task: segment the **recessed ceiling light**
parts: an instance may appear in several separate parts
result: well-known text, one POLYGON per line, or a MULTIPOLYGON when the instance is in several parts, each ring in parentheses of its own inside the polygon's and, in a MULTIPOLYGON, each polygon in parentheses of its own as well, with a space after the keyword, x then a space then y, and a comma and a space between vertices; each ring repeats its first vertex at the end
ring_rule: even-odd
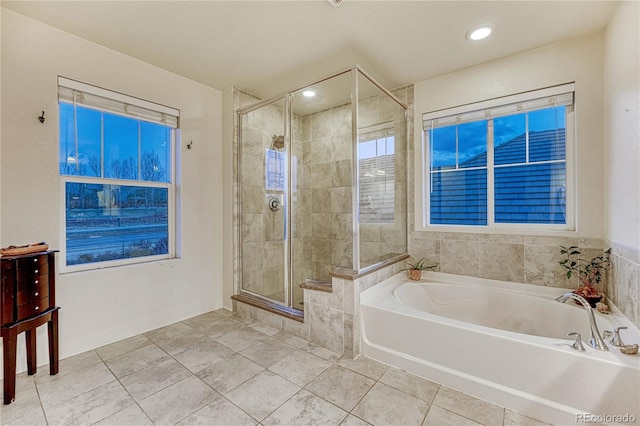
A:
POLYGON ((467 39, 476 41, 481 40, 488 37, 492 33, 493 29, 493 24, 485 24, 472 30, 466 33, 466 37, 467 39))
POLYGON ((306 90, 302 92, 303 96, 308 97, 312 97, 316 95, 316 92, 312 90, 306 90))

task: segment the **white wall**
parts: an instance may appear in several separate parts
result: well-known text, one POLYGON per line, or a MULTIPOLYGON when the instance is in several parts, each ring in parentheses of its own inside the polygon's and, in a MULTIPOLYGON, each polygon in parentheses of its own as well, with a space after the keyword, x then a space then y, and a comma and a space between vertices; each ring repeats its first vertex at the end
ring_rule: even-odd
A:
MULTIPOLYGON (((53 249, 60 246, 62 219, 60 209, 58 157, 57 75, 60 75, 180 109, 181 113, 181 133, 179 141, 179 191, 181 211, 178 229, 181 236, 181 258, 158 262, 86 272, 58 275, 56 300, 60 310, 60 356, 64 357, 214 309, 222 307, 223 252, 222 248, 223 198, 222 169, 221 92, 45 25, 3 8, 2 12, 1 133, 1 246, 46 240, 53 249), (46 123, 40 124, 36 117, 45 109, 46 123), (192 150, 186 150, 186 144, 192 141, 192 150)), ((38 364, 47 362, 46 327, 40 327, 38 335, 38 364)), ((20 337, 19 370, 25 370, 24 340, 20 337)), ((57 262, 62 263, 63 252, 57 262)))
POLYGON ((424 81, 415 84, 414 133, 415 161, 416 223, 421 213, 420 187, 422 124, 422 113, 575 81, 575 103, 577 158, 577 233, 564 233, 584 237, 604 238, 604 212, 603 129, 603 35, 599 33, 588 37, 562 42, 424 81))
POLYGON ((605 113, 604 117, 605 129, 604 137, 606 148, 606 223, 607 239, 640 250, 640 65, 639 61, 640 43, 640 3, 636 1, 620 2, 606 30, 605 77, 605 113))
POLYGON ((608 25, 605 36, 604 82, 605 94, 604 138, 605 146, 606 208, 605 212, 607 244, 612 248, 612 259, 614 266, 609 294, 613 301, 630 320, 640 327, 640 57, 640 2, 619 2, 608 25))

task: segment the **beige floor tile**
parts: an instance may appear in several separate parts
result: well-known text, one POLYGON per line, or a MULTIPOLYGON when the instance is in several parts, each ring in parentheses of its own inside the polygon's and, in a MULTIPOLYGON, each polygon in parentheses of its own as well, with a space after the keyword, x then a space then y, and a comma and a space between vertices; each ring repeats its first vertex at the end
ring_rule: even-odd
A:
POLYGON ((308 341, 297 336, 291 334, 284 331, 281 331, 272 336, 273 337, 299 349, 305 349, 309 345, 308 341))
POLYGON ((225 317, 215 312, 209 312, 204 314, 193 317, 182 321, 185 324, 197 330, 202 332, 202 329, 205 329, 212 323, 225 317))
POLYGON ((197 376, 214 389, 221 394, 225 394, 262 371, 265 370, 261 366, 249 360, 241 355, 237 354, 226 360, 217 363, 197 373, 197 376))
POLYGON ((66 399, 62 402, 49 408, 45 408, 45 412, 49 426, 61 425, 63 426, 76 425, 89 425, 99 421, 130 406, 136 404, 133 400, 122 386, 116 380, 105 385, 101 386, 72 398, 66 399))
POLYGON ((382 383, 376 383, 371 390, 367 393, 353 410, 353 414, 375 425, 387 425, 391 426, 402 425, 421 425, 426 415, 429 408, 429 403, 425 401, 393 388, 382 383))
POLYGON ((263 426, 290 425, 339 425, 346 417, 348 413, 323 399, 303 389, 302 389, 261 422, 263 426))
POLYGON ((439 390, 433 402, 433 404, 458 414, 485 425, 503 425, 504 409, 496 405, 452 389, 442 386, 439 390))
POLYGON ((257 420, 262 420, 301 389, 300 387, 269 371, 263 371, 225 395, 227 399, 257 420))
POLYGON ((216 338, 215 340, 236 351, 241 351, 251 346, 264 340, 268 337, 267 335, 247 327, 243 327, 241 328, 231 330, 216 338))
POLYGON ((191 328, 179 334, 156 338, 153 342, 170 355, 174 356, 199 345, 202 341, 203 338, 208 338, 207 336, 191 328))
POLYGON ((248 326, 253 325, 258 323, 256 320, 250 317, 242 315, 237 315, 235 314, 230 317, 227 317, 243 325, 248 326))
POLYGON ((152 342, 144 335, 140 334, 132 337, 109 344, 95 349, 95 351, 102 360, 107 360, 116 356, 118 356, 142 347, 152 344, 152 342))
POLYGON ((341 358, 341 354, 335 352, 318 345, 310 342, 303 348, 308 352, 331 362, 335 362, 341 358))
POLYGON ((355 360, 345 356, 337 360, 336 364, 368 377, 374 380, 378 380, 386 371, 389 367, 382 363, 370 359, 363 356, 358 356, 355 360))
MULTIPOLYGON (((432 405, 422 425, 425 426, 482 426, 482 425, 474 421, 440 407, 432 405)), ((494 425, 486 425, 490 426, 494 425)))
POLYGON ((101 361, 100 363, 62 376, 55 375, 53 379, 40 383, 36 384, 42 404, 45 409, 60 403, 67 399, 75 397, 96 388, 116 380, 115 376, 111 372, 101 361))
MULTIPOLYGON (((30 422, 26 419, 33 417, 33 421, 40 417, 44 418, 44 414, 34 380, 34 376, 29 376, 25 373, 21 373, 16 376, 15 400, 11 404, 5 405, 0 402, 0 424, 4 425, 15 424, 20 424, 23 422, 30 422)), ((0 380, 0 385, 3 386, 4 382, 0 380)))
POLYGON ((351 411, 362 398, 374 385, 375 381, 364 376, 347 369, 334 365, 326 370, 304 388, 311 392, 347 411, 351 411))
POLYGON ((509 409, 505 409, 504 426, 544 426, 549 424, 540 421, 524 415, 509 409))
POLYGON ((234 355, 234 351, 208 337, 203 336, 201 342, 196 346, 174 356, 175 359, 186 367, 192 372, 195 373, 213 365, 214 364, 223 360, 228 359, 234 355))
POLYGON ((194 413, 177 424, 180 426, 228 426, 232 425, 237 426, 254 426, 259 423, 252 417, 228 401, 225 397, 217 399, 210 404, 194 413))
POLYGON ((339 425, 342 426, 368 426, 371 424, 351 414, 339 425))
POLYGON ((269 367, 270 370, 300 386, 305 386, 332 365, 330 362, 301 350, 296 350, 278 362, 269 367))
POLYGON ((244 325, 234 320, 230 317, 222 317, 224 318, 215 321, 205 326, 204 325, 199 328, 199 330, 211 338, 215 339, 222 336, 231 331, 241 329, 245 327, 244 325))
POLYGON ((3 426, 42 426, 47 424, 44 412, 42 409, 32 411, 25 417, 18 419, 5 418, 0 413, 0 424, 3 426))
POLYGON ((116 377, 120 378, 134 373, 171 358, 167 353, 151 342, 149 344, 106 360, 105 363, 116 377))
POLYGON ((152 421, 157 425, 172 425, 181 420, 191 415, 220 397, 220 394, 216 392, 198 378, 191 375, 189 378, 168 387, 140 401, 139 404, 152 421))
POLYGON ((135 404, 110 416, 96 423, 95 426, 153 426, 153 423, 140 407, 139 405, 135 404))
POLYGON ((38 384, 40 383, 67 375, 101 363, 101 360, 95 351, 91 350, 60 360, 59 361, 59 372, 53 376, 49 374, 49 366, 47 365, 39 367, 35 376, 33 376, 38 384))
POLYGON ((122 384, 137 402, 165 388, 181 381, 185 379, 191 375, 190 371, 173 359, 168 359, 152 365, 144 369, 119 379, 122 384))
POLYGON ((255 330, 268 335, 273 336, 281 331, 279 329, 275 327, 257 322, 253 324, 249 326, 251 328, 256 329, 255 330))
POLYGON ((232 425, 237 426, 255 426, 257 421, 223 397, 221 397, 177 424, 180 426, 228 426, 232 425))
POLYGON ((431 403, 435 397, 441 385, 392 367, 383 374, 379 381, 385 384, 431 403))
POLYGON ((288 345, 274 338, 267 338, 258 343, 255 344, 240 352, 244 356, 249 359, 266 368, 267 368, 284 358, 296 350, 293 346, 288 345))
POLYGON ((213 311, 212 312, 222 316, 225 317, 233 316, 234 315, 233 311, 230 310, 225 308, 221 308, 213 311))
POLYGON ((154 342, 158 341, 162 341, 164 339, 168 339, 186 332, 193 331, 194 329, 186 324, 181 322, 176 323, 172 324, 144 333, 145 336, 154 342))

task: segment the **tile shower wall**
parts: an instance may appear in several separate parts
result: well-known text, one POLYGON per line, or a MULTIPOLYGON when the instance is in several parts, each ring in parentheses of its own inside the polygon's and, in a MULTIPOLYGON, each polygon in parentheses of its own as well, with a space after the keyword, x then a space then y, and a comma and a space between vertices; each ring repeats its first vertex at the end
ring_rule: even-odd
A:
POLYGON ((612 242, 607 243, 612 249, 612 261, 614 266, 609 276, 609 286, 607 294, 624 314, 640 329, 640 250, 612 242))
POLYGON ((343 105, 302 117, 302 161, 298 160, 302 179, 298 183, 297 188, 302 200, 299 227, 302 236, 301 267, 298 271, 296 284, 302 284, 306 278, 329 280, 329 273, 338 266, 352 268, 351 195, 352 155, 351 144, 351 105, 343 105))

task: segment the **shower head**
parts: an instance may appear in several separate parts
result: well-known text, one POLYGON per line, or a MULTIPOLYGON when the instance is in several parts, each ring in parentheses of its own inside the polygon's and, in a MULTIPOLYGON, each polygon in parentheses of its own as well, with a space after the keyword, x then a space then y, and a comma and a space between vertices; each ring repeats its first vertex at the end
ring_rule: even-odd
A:
POLYGON ((271 148, 273 151, 274 149, 278 150, 284 148, 284 136, 282 135, 278 136, 273 134, 271 148))

